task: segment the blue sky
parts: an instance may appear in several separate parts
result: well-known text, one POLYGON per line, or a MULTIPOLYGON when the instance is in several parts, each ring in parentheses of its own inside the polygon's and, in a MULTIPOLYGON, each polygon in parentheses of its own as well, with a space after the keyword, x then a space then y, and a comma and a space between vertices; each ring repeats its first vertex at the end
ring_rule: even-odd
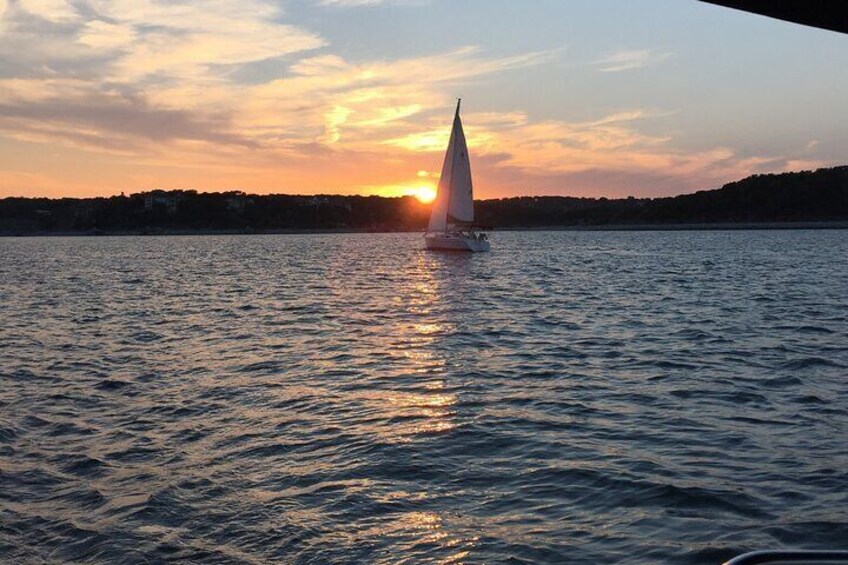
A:
POLYGON ((436 182, 455 98, 461 95, 478 198, 544 193, 591 196, 656 196, 712 188, 747 175, 843 164, 848 153, 848 121, 843 107, 848 85, 848 37, 690 0, 621 1, 385 0, 158 2, 154 0, 0 0, 0 195, 103 195, 156 188, 239 189, 251 192, 413 194, 436 182))

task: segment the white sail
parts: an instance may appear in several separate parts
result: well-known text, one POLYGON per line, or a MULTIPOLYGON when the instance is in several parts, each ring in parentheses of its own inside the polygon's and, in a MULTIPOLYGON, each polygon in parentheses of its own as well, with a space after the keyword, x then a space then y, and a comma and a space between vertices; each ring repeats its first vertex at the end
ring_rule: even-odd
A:
POLYGON ((458 101, 450 138, 441 174, 436 197, 432 209, 428 229, 431 232, 447 230, 449 225, 459 223, 469 223, 474 221, 472 180, 468 152, 459 112, 460 106, 458 101))

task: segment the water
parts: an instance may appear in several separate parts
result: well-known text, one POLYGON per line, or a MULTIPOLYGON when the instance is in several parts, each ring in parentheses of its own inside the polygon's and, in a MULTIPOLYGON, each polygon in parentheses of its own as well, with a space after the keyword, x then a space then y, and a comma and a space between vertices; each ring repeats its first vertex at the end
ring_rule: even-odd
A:
POLYGON ((848 541, 848 231, 495 233, 492 253, 467 255, 424 252, 419 234, 0 239, 0 556, 7 562, 156 563, 166 561, 221 563, 717 563, 740 551, 776 547, 835 548, 848 541))

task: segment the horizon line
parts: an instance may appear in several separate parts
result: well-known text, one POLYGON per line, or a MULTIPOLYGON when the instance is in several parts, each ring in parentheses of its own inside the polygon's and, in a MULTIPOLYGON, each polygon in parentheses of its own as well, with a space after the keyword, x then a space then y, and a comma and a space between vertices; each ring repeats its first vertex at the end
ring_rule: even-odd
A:
MULTIPOLYGON (((325 192, 307 193, 289 193, 283 192, 251 193, 236 188, 225 190, 208 190, 193 188, 152 188, 126 194, 122 191, 118 194, 82 197, 74 196, 0 196, 0 201, 8 199, 82 200, 106 199, 118 197, 124 197, 128 198, 158 192, 170 193, 175 192, 192 192, 196 194, 225 195, 229 193, 239 193, 247 197, 264 197, 275 196, 298 197, 323 197, 346 198, 358 197, 392 199, 409 198, 416 199, 415 194, 403 194, 392 196, 388 196, 376 194, 346 194, 325 192)), ((831 170, 843 168, 848 168, 848 164, 812 169, 764 173, 755 173, 734 181, 729 182, 717 187, 696 190, 692 192, 682 192, 677 194, 662 196, 635 196, 631 195, 620 197, 598 196, 574 196, 566 194, 527 194, 504 197, 488 198, 475 198, 476 201, 506 200, 520 198, 566 198, 592 200, 651 200, 671 198, 718 190, 730 185, 752 178, 767 176, 777 176, 791 174, 813 173, 824 170, 831 170)), ((420 204, 429 206, 429 203, 420 204)))

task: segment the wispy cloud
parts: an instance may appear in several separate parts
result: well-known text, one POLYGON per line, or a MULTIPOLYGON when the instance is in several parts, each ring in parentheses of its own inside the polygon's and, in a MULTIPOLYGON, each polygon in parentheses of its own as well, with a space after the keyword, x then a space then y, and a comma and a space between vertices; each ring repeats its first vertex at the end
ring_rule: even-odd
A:
POLYGON ((150 0, 133 0, 117 3, 100 0, 90 0, 85 4, 61 0, 19 0, 6 8, 3 19, 6 33, 0 38, 0 52, 7 61, 20 61, 41 72, 79 73, 98 60, 96 79, 129 82, 151 76, 188 80, 212 78, 212 66, 242 64, 319 48, 326 44, 324 39, 299 27, 278 23, 279 10, 271 4, 258 0, 202 2, 161 3, 150 0))
POLYGON ((352 7, 371 6, 381 4, 385 2, 385 0, 320 0, 320 4, 324 6, 352 7))
POLYGON ((319 4, 323 6, 349 8, 371 6, 375 6, 383 4, 420 4, 425 2, 427 0, 319 0, 319 4))
POLYGON ((64 23, 80 20, 80 15, 75 5, 64 0, 18 0, 14 3, 23 11, 48 21, 55 23, 64 23))
POLYGON ((640 50, 625 50, 615 52, 593 63, 599 72, 618 72, 642 68, 658 63, 669 58, 671 54, 667 52, 658 51, 653 49, 642 49, 640 50))

